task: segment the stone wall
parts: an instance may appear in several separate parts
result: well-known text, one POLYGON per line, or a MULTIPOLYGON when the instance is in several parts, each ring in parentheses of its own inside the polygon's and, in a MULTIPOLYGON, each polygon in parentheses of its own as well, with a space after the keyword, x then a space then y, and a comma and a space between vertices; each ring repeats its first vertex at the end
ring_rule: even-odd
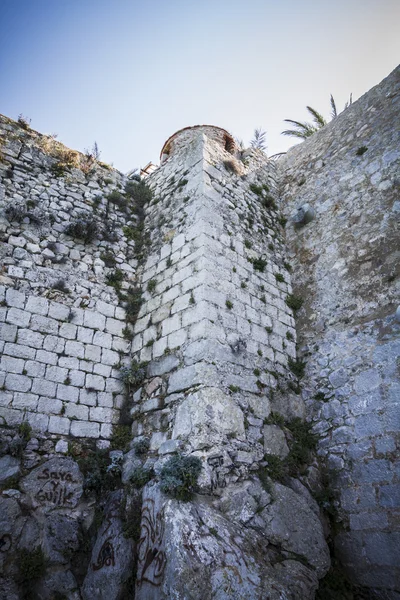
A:
POLYGON ((118 269, 124 276, 122 287, 126 289, 135 278, 134 242, 125 237, 122 227, 136 222, 134 217, 125 211, 124 197, 117 198, 115 191, 124 192, 125 179, 119 172, 87 156, 68 150, 49 136, 44 136, 1 116, 0 123, 0 232, 1 236, 0 315, 0 418, 10 427, 26 419, 36 431, 80 437, 109 438, 123 399, 119 373, 114 367, 129 350, 129 343, 123 336, 125 312, 107 278, 118 269), (85 241, 66 233, 67 226, 79 220, 86 222, 93 233, 93 239, 85 241))
POLYGON ((335 539, 336 554, 346 566, 354 582, 376 589, 377 597, 398 599, 400 575, 400 479, 399 446, 400 442, 399 325, 395 318, 399 297, 399 233, 400 93, 400 68, 366 94, 310 139, 290 150, 279 162, 282 191, 282 204, 289 221, 286 229, 287 245, 294 268, 293 279, 295 293, 304 299, 304 307, 299 311, 298 332, 301 350, 307 361, 307 375, 304 382, 303 395, 309 415, 315 422, 315 429, 320 435, 319 454, 328 469, 330 485, 337 495, 337 519, 342 529, 335 539), (294 224, 299 216, 297 210, 307 203, 315 214, 315 219, 303 226, 294 224))

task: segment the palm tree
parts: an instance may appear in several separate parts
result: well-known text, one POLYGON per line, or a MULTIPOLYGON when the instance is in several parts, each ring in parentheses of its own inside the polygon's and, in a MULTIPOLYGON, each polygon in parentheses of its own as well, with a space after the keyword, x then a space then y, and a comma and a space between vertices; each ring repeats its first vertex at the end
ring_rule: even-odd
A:
POLYGON ((266 139, 265 141, 266 132, 264 131, 260 128, 256 128, 254 131, 253 138, 250 143, 251 148, 258 149, 265 151, 266 149, 266 139))
MULTIPOLYGON (((318 111, 307 105, 307 109, 313 118, 313 122, 300 122, 289 119, 285 119, 285 121, 291 124, 294 128, 294 129, 283 130, 282 134, 299 138, 304 139, 309 137, 327 124, 326 120, 318 111)), ((333 120, 338 114, 335 101, 331 93, 330 97, 331 109, 331 116, 333 120)), ((345 103, 344 111, 350 105, 352 104, 352 94, 350 94, 349 101, 345 103)))

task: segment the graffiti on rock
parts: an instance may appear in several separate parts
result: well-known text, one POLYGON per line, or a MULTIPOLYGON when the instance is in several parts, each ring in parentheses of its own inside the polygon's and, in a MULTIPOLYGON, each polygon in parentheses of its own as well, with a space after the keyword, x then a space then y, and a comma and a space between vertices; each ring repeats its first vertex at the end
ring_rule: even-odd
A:
POLYGON ((162 512, 156 512, 155 504, 152 499, 146 499, 143 505, 142 512, 141 534, 138 546, 138 585, 140 586, 143 582, 147 582, 154 586, 160 586, 162 581, 166 565, 166 556, 162 547, 164 531, 164 521, 162 512))

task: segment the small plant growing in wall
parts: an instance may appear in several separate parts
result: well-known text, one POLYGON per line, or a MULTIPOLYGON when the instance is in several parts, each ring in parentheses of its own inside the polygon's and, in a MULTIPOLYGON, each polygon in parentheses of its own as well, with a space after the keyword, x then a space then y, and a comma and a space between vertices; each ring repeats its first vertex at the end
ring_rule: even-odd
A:
POLYGON ((154 279, 152 279, 148 282, 147 286, 147 290, 149 293, 153 293, 155 290, 157 283, 158 282, 154 279))
POLYGON ((139 363, 133 359, 130 366, 121 367, 120 372, 120 376, 123 382, 128 388, 140 386, 144 380, 146 376, 146 365, 143 363, 139 363))
POLYGON ((23 129, 27 130, 31 129, 30 128, 31 119, 25 116, 21 113, 18 116, 17 122, 23 129))
POLYGON ((306 364, 304 361, 298 360, 294 360, 290 357, 289 356, 288 362, 288 366, 294 375, 300 379, 304 376, 306 364))
POLYGON ((233 303, 229 300, 226 301, 226 306, 228 310, 231 310, 233 307, 233 303))
POLYGON ((107 200, 111 203, 115 205, 122 210, 126 210, 128 203, 127 197, 123 195, 120 191, 116 190, 107 195, 107 200))
POLYGON ((286 300, 285 301, 288 307, 295 311, 298 311, 302 307, 304 302, 302 298, 294 295, 293 294, 289 294, 286 298, 286 300))
POLYGON ((138 440, 133 444, 133 449, 135 450, 136 454, 141 455, 145 454, 149 451, 150 447, 150 440, 145 437, 138 440))
POLYGON ((117 292, 121 290, 122 284, 122 282, 124 278, 124 274, 122 270, 117 268, 112 272, 107 275, 105 279, 106 279, 107 286, 108 285, 114 288, 117 292))
POLYGON ((277 282, 281 282, 284 283, 285 281, 285 280, 282 274, 280 273, 275 273, 275 278, 277 282))
POLYGON ((163 466, 160 473, 160 486, 162 491, 168 495, 180 500, 186 501, 190 500, 196 487, 198 478, 202 468, 201 458, 193 456, 174 455, 163 466))
POLYGON ((254 270, 261 272, 264 272, 268 261, 260 257, 257 258, 255 258, 251 261, 253 265, 254 270))
POLYGON ((364 146, 362 146, 357 149, 356 154, 358 156, 362 156, 366 151, 367 153, 368 147, 364 146))
POLYGON ((147 483, 154 477, 154 473, 153 469, 147 469, 142 466, 139 466, 134 469, 131 476, 129 481, 134 487, 138 488, 142 488, 147 483))
POLYGON ((65 230, 65 233, 71 237, 83 240, 85 243, 89 243, 96 239, 99 233, 99 229, 96 221, 92 218, 86 213, 82 211, 75 220, 68 225, 65 230))
POLYGON ((116 265, 116 260, 114 255, 112 251, 110 250, 106 250, 100 254, 100 259, 104 262, 106 267, 110 268, 114 268, 116 265))

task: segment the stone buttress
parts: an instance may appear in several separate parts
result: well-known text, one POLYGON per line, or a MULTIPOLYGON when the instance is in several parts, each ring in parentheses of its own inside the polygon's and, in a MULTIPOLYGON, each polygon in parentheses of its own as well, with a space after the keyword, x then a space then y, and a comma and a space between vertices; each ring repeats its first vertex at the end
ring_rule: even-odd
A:
POLYGON ((272 411, 279 411, 287 418, 303 416, 304 408, 298 396, 282 383, 292 381, 287 359, 295 359, 295 332, 293 315, 285 300, 291 291, 276 202, 275 166, 260 152, 251 152, 243 158, 229 134, 216 127, 201 126, 180 131, 165 144, 161 167, 147 179, 155 197, 146 209, 145 234, 152 240, 141 280, 145 300, 136 323, 132 347, 139 362, 148 362, 146 384, 134 393, 133 432, 137 440, 150 436, 150 450, 159 454, 154 466, 156 473, 174 452, 200 457, 202 465, 198 494, 188 503, 168 498, 160 492, 159 484, 151 482, 143 489, 143 507, 136 589, 136 599, 187 598, 312 598, 319 579, 329 568, 329 555, 322 531, 318 507, 304 486, 294 479, 290 488, 266 478, 262 484, 258 474, 265 468, 264 453, 285 457, 289 449, 282 429, 268 421, 272 411))

